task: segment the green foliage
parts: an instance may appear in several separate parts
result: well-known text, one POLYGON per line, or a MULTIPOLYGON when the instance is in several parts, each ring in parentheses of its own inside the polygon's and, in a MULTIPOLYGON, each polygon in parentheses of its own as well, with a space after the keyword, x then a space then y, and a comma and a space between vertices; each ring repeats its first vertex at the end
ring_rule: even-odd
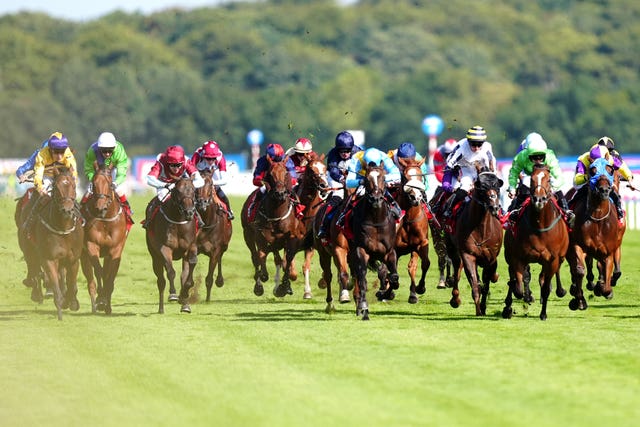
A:
POLYGON ((262 129, 267 140, 289 145, 299 135, 313 136, 320 152, 329 150, 334 135, 344 128, 365 130, 367 142, 387 149, 402 141, 425 141, 419 125, 426 114, 438 114, 446 120, 445 137, 460 137, 469 126, 479 123, 487 128, 498 156, 511 158, 519 141, 532 129, 541 132, 560 155, 576 155, 603 134, 611 135, 625 152, 640 151, 633 120, 639 114, 640 92, 638 85, 640 65, 634 41, 640 37, 640 28, 635 23, 640 6, 631 0, 587 2, 538 0, 481 1, 449 0, 413 1, 365 0, 343 7, 331 1, 275 1, 225 4, 192 10, 172 9, 149 15, 116 12, 86 23, 69 22, 38 13, 22 13, 0 16, 0 117, 11 126, 12 143, 4 155, 25 156, 54 129, 65 131, 81 154, 101 130, 111 129, 135 154, 154 154, 170 143, 180 143, 190 150, 209 137, 223 142, 225 152, 246 151, 246 131, 256 127, 262 129))

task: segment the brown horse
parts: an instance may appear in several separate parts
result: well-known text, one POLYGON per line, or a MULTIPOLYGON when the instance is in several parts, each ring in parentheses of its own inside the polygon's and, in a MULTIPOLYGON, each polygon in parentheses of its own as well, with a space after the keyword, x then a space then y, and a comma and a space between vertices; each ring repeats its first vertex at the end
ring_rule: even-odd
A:
POLYGON ((486 315, 486 300, 489 292, 490 282, 496 283, 498 277, 497 272, 498 256, 502 247, 503 231, 499 216, 501 212, 500 199, 500 189, 504 182, 495 173, 480 169, 473 189, 469 194, 470 200, 463 203, 457 214, 454 232, 446 235, 448 252, 455 274, 450 305, 456 309, 460 304, 458 284, 461 276, 461 267, 463 267, 471 288, 477 316, 486 315), (480 285, 478 275, 478 267, 483 267, 482 276, 480 285))
POLYGON ((199 254, 204 254, 209 257, 208 271, 205 281, 207 290, 206 301, 210 301, 214 273, 217 267, 216 286, 221 287, 224 285, 224 278, 222 272, 222 257, 228 248, 232 233, 232 223, 227 214, 227 208, 222 200, 218 197, 215 185, 213 183, 211 171, 202 171, 201 174, 205 182, 204 186, 196 189, 196 203, 197 209, 204 223, 200 229, 197 236, 197 246, 199 254))
POLYGON ((583 294, 582 283, 585 273, 585 260, 590 257, 597 262, 600 278, 593 288, 594 294, 609 299, 613 297, 612 282, 616 257, 619 253, 626 225, 619 223, 615 207, 610 198, 610 194, 613 188, 613 169, 604 159, 596 159, 589 169, 590 181, 585 185, 589 186, 586 200, 581 198, 575 201, 574 212, 576 216, 576 221, 573 229, 570 234, 570 242, 567 258, 570 267, 572 281, 570 292, 574 298, 568 303, 571 310, 584 309, 588 306, 583 294))
POLYGON ((102 166, 98 168, 96 163, 96 171, 92 180, 93 193, 82 209, 83 215, 86 219, 85 230, 85 244, 81 260, 82 271, 88 283, 88 290, 91 300, 92 312, 103 311, 107 314, 112 313, 111 300, 115 281, 119 268, 122 254, 127 238, 127 219, 125 213, 113 186, 112 167, 102 166), (99 262, 101 257, 104 257, 103 263, 99 262))
POLYGON ((165 269, 170 287, 169 301, 176 300, 181 304, 181 312, 190 313, 189 292, 193 285, 193 273, 197 260, 197 246, 196 242, 197 224, 195 217, 196 210, 195 201, 195 188, 190 178, 182 178, 173 184, 168 198, 164 200, 146 226, 146 241, 148 250, 152 258, 153 270, 157 278, 157 286, 159 293, 159 308, 158 313, 164 314, 164 292, 166 284, 165 269), (176 294, 175 281, 176 272, 173 266, 173 260, 182 260, 181 286, 179 298, 176 294))
POLYGON ((399 289, 399 277, 397 273, 396 238, 396 224, 391 214, 388 203, 385 199, 386 188, 385 177, 385 170, 382 163, 378 165, 368 163, 364 181, 365 193, 354 207, 350 225, 353 232, 353 238, 349 243, 349 258, 350 268, 355 279, 354 298, 356 302, 356 315, 362 316, 362 320, 369 320, 369 310, 366 298, 367 286, 366 276, 368 268, 377 271, 381 289, 389 286, 393 289, 399 289))
POLYGON ((553 193, 549 168, 545 165, 535 165, 532 171, 530 197, 522 205, 520 218, 506 233, 504 238, 505 258, 509 268, 509 289, 502 314, 503 318, 511 318, 513 314, 512 303, 512 295, 519 299, 523 297, 523 285, 526 275, 530 273, 527 266, 531 263, 539 263, 542 267, 539 279, 541 294, 542 308, 540 314, 540 320, 546 320, 547 316, 546 312, 548 299, 552 289, 552 280, 558 273, 567 251, 569 243, 568 229, 553 193))
POLYGON ((283 263, 283 277, 279 284, 277 280, 272 293, 277 297, 282 297, 293 292, 290 285, 291 275, 291 262, 306 232, 305 224, 296 217, 296 207, 292 197, 292 184, 290 175, 286 167, 286 157, 283 161, 277 162, 273 161, 267 156, 269 167, 264 179, 266 191, 254 221, 249 222, 248 209, 255 194, 250 195, 245 202, 242 209, 241 218, 244 240, 251 253, 251 258, 254 268, 254 294, 260 297, 264 292, 263 283, 267 281, 269 277, 266 267, 266 258, 269 253, 274 253, 274 257, 278 256, 278 251, 285 249, 286 259, 283 263))
MULTIPOLYGON (((428 256, 429 244, 428 234, 429 226, 428 210, 424 188, 423 174, 421 169, 424 159, 419 161, 401 158, 399 160, 402 171, 400 191, 395 192, 399 206, 405 211, 405 215, 397 231, 395 248, 398 259, 404 255, 410 255, 408 266, 408 272, 411 279, 410 291, 408 302, 414 304, 418 302, 418 294, 424 294, 426 290, 425 278, 431 263, 428 256), (420 260, 421 274, 418 285, 416 287, 416 273, 418 264, 420 260)), ((378 300, 391 299, 395 298, 393 291, 389 286, 385 289, 381 287, 377 294, 378 300)))
MULTIPOLYGON (((62 321, 62 310, 68 308, 76 312, 79 308, 77 297, 77 277, 83 245, 83 219, 76 203, 76 182, 71 170, 61 167, 54 167, 51 195, 40 195, 41 199, 32 214, 35 215, 32 229, 28 230, 21 226, 19 230, 20 245, 23 249, 29 272, 27 280, 34 285, 32 289, 32 297, 34 301, 42 302, 42 292, 36 277, 42 269, 44 273, 44 281, 48 288, 52 290, 58 319, 62 321)), ((28 214, 27 209, 23 209, 19 223, 23 224, 28 214)))
POLYGON ((324 202, 328 188, 327 173, 327 169, 324 163, 324 153, 321 156, 313 155, 310 158, 303 174, 299 177, 296 192, 298 199, 301 204, 305 206, 302 220, 306 230, 304 241, 299 243, 305 254, 305 260, 303 266, 303 272, 305 281, 303 299, 311 299, 312 295, 310 283, 310 277, 311 261, 314 253, 313 240, 313 221, 318 211, 324 202))

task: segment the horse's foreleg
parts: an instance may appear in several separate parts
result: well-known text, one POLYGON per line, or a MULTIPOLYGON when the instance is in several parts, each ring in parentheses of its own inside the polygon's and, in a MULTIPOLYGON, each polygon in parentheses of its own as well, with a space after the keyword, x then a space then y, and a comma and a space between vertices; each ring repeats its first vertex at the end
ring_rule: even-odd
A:
POLYGON ((77 293, 78 289, 77 284, 77 276, 79 271, 80 265, 80 260, 76 258, 76 260, 68 264, 66 270, 65 280, 66 284, 65 301, 65 305, 67 305, 71 311, 79 311, 79 302, 77 298, 77 293))
POLYGON ((410 304, 414 304, 418 302, 418 298, 417 294, 419 293, 423 294, 425 292, 423 276, 418 289, 416 286, 415 280, 415 276, 417 268, 418 260, 418 253, 414 251, 410 255, 410 259, 407 268, 411 283, 410 284, 410 291, 408 301, 410 304), (422 292, 419 291, 422 290, 422 292))
POLYGON ((305 249, 305 260, 303 266, 304 282, 305 280, 304 287, 304 292, 303 299, 311 299, 312 295, 310 283, 310 273, 311 263, 314 251, 313 249, 305 249))
POLYGON ((557 260, 553 260, 549 265, 543 265, 541 276, 542 276, 541 284, 541 311, 539 316, 541 320, 547 320, 547 309, 548 299, 551 292, 552 284, 552 280, 559 268, 559 263, 557 260))
POLYGON ((213 286, 213 279, 214 273, 216 266, 216 260, 214 255, 215 254, 211 253, 207 255, 209 257, 207 274, 205 279, 206 291, 206 302, 210 302, 212 286, 213 286))
POLYGON ((181 304, 181 312, 191 313, 191 309, 189 303, 190 292, 194 284, 193 279, 193 275, 197 262, 197 248, 194 237, 194 242, 182 260, 181 283, 181 287, 179 299, 179 303, 181 304))
POLYGON ((367 285, 366 276, 369 257, 365 250, 361 247, 355 248, 356 256, 354 272, 356 279, 356 287, 358 290, 358 297, 356 300, 356 316, 362 316, 362 320, 369 320, 369 313, 368 304, 366 298, 367 285))
POLYGON ((165 261, 162 254, 152 254, 152 267, 157 279, 157 286, 159 293, 159 305, 158 314, 164 314, 164 293, 166 285, 165 272, 165 261))
POLYGON ((497 269, 497 261, 486 268, 483 269, 482 276, 482 282, 481 297, 480 306, 482 315, 486 315, 487 300, 489 293, 490 289, 490 285, 496 273, 497 269))
POLYGON ((53 260, 45 260, 42 264, 42 269, 43 267, 45 277, 45 281, 52 290, 53 294, 54 303, 57 310, 57 314, 58 320, 62 320, 62 313, 64 298, 61 291, 60 287, 58 271, 58 263, 53 260))
MULTIPOLYGON (((105 314, 111 314, 112 312, 111 302, 112 296, 114 290, 116 277, 118 272, 121 261, 121 255, 120 251, 117 251, 115 256, 107 255, 104 260, 103 267, 104 276, 102 292, 99 292, 99 300, 103 303, 102 310, 104 310, 105 314)), ((101 309, 99 305, 97 309, 101 309)))
POLYGON ((462 263, 459 256, 457 254, 454 256, 450 256, 452 272, 451 289, 452 287, 450 303, 451 307, 456 308, 460 306, 461 302, 459 288, 459 282, 461 278, 462 270, 462 263))
POLYGON ((96 283, 95 278, 93 272, 93 268, 90 260, 90 256, 85 249, 82 254, 81 259, 81 268, 84 275, 87 281, 87 288, 90 298, 91 303, 92 313, 96 313, 97 309, 96 301, 97 295, 96 283))
POLYGON ((613 291, 611 287, 611 280, 614 268, 614 255, 610 254, 608 255, 603 262, 603 269, 602 279, 599 280, 594 288, 594 294, 597 296, 603 296, 607 299, 613 298, 613 291))
POLYGON ((475 257, 467 254, 462 254, 462 260, 466 277, 471 287, 472 293, 472 297, 475 305, 476 311, 476 316, 480 316, 483 315, 480 303, 481 297, 480 292, 481 294, 480 288, 475 257))
MULTIPOLYGON (((594 281, 595 277, 593 271, 593 258, 590 256, 586 256, 585 260, 586 272, 586 278, 587 282, 586 285, 586 289, 590 291, 593 291, 596 284, 594 281)), ((601 267, 600 263, 598 263, 598 268, 600 272, 601 267)))
POLYGON ((340 289, 339 302, 342 304, 350 302, 349 289, 350 281, 349 272, 349 268, 347 264, 347 259, 348 255, 345 249, 336 247, 334 251, 333 256, 334 263, 338 272, 338 280, 340 284, 340 289))
POLYGON ((615 250, 614 261, 614 268, 611 280, 611 286, 614 287, 617 285, 617 282, 621 275, 621 247, 618 247, 616 251, 615 250))
POLYGON ((580 309, 583 310, 588 307, 586 300, 583 293, 582 285, 585 274, 585 254, 578 245, 570 245, 566 258, 570 267, 571 277, 572 282, 570 288, 570 293, 574 298, 569 301, 569 309, 574 310, 580 309))
POLYGON ((331 258, 329 254, 325 251, 321 249, 319 252, 319 261, 322 272, 322 277, 320 280, 323 282, 326 289, 326 304, 325 311, 328 315, 336 311, 333 302, 331 287, 332 278, 331 263, 331 258))

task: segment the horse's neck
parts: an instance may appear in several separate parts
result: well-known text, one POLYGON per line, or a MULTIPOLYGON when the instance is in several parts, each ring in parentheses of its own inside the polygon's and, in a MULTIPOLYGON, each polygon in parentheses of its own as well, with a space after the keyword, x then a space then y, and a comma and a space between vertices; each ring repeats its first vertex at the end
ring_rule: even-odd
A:
POLYGON ((389 216, 389 207, 387 202, 385 201, 377 207, 370 203, 365 199, 361 205, 361 209, 365 211, 363 217, 366 222, 368 220, 373 223, 381 224, 387 220, 389 216))
POLYGON ((265 210, 268 216, 278 217, 284 215, 290 207, 292 202, 290 197, 288 195, 282 200, 278 200, 274 195, 268 194, 264 203, 265 210))

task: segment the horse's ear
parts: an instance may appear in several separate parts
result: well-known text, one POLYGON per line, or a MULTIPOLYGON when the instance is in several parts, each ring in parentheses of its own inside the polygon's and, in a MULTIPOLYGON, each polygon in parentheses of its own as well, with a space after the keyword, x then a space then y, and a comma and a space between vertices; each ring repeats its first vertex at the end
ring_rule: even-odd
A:
POLYGON ((500 187, 500 188, 504 185, 504 181, 502 179, 498 178, 498 187, 500 187))
POLYGON ((417 164, 418 167, 420 167, 425 163, 426 157, 423 157, 417 164))
POLYGON ((405 158, 398 158, 398 162, 402 169, 406 168, 407 164, 407 162, 405 158))
POLYGON ((325 155, 326 154, 322 153, 319 158, 318 160, 322 162, 326 161, 325 160, 325 155))

